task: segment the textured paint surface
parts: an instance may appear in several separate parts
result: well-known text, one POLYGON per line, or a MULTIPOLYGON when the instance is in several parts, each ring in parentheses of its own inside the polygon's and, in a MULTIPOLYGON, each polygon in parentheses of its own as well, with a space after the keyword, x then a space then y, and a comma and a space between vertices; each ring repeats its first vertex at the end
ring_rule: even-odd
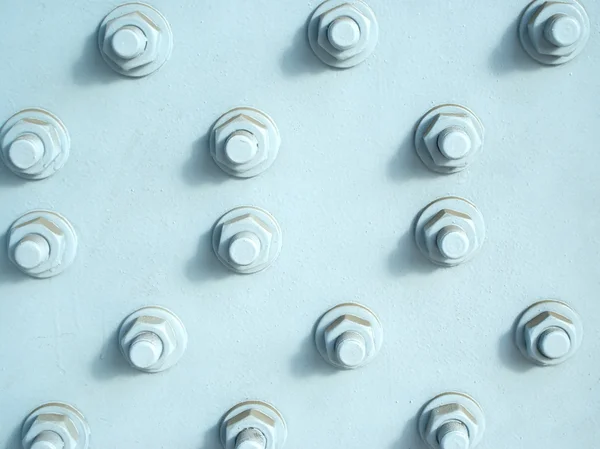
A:
POLYGON ((79 251, 74 265, 54 279, 38 281, 22 276, 0 253, 0 403, 0 449, 16 449, 22 418, 42 401, 59 400, 74 403, 89 418, 94 448, 145 448, 218 449, 217 424, 223 413, 240 400, 257 398, 273 402, 289 422, 288 448, 315 447, 422 448, 414 419, 423 403, 442 391, 463 390, 475 397, 486 411, 488 426, 481 448, 546 449, 593 447, 599 436, 597 412, 600 405, 600 333, 596 318, 600 312, 600 224, 597 133, 600 128, 598 71, 600 67, 600 2, 586 1, 594 32, 585 51, 571 63, 547 69, 534 62, 521 50, 515 26, 525 1, 369 1, 381 24, 378 48, 366 62, 348 71, 334 71, 316 60, 306 42, 305 23, 318 2, 269 0, 200 2, 157 0, 152 3, 170 20, 175 39, 172 59, 159 71, 144 80, 123 79, 108 68, 97 50, 95 29, 117 2, 100 0, 85 2, 31 0, 0 3, 0 42, 5 42, 1 67, 0 121, 25 107, 43 106, 62 118, 72 137, 72 153, 64 169, 45 181, 27 182, 0 168, 0 229, 6 229, 23 213, 35 208, 50 208, 67 216, 79 232, 79 251), (479 255, 469 264, 450 269, 435 268, 421 256, 412 239, 411 224, 421 207, 446 194, 472 199, 487 220, 487 240, 479 255), (206 134, 216 119, 230 108, 242 105, 256 106, 274 117, 284 141, 276 163, 258 179, 236 180, 224 175, 211 159, 206 134), (486 145, 478 160, 458 175, 444 176, 428 172, 412 149, 412 130, 422 114, 439 103, 461 103, 476 112, 486 126, 486 145), (278 261, 265 272, 249 276, 231 275, 211 253, 210 227, 227 210, 246 203, 264 208, 275 216, 283 229, 284 245, 278 261), (578 355, 560 367, 538 368, 526 363, 512 343, 511 327, 518 314, 533 302, 548 297, 567 301, 583 316, 586 334, 578 355), (338 302, 361 301, 379 314, 386 337, 379 356, 364 369, 341 373, 329 367, 315 350, 310 330, 320 315, 338 302), (176 368, 148 376, 132 370, 119 353, 115 334, 122 319, 140 306, 164 304, 183 318, 189 334, 188 350, 176 368))

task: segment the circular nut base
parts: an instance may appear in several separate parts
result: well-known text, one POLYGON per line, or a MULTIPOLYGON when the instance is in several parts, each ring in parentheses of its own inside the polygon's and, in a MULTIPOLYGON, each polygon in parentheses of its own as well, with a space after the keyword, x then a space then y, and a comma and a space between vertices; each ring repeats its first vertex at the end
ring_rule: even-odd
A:
POLYGON ((313 13, 308 24, 308 37, 310 45, 314 53, 321 61, 330 66, 335 68, 344 69, 353 67, 365 61, 373 52, 377 46, 379 33, 379 26, 374 12, 366 3, 360 0, 325 0, 313 13), (361 52, 347 59, 341 60, 337 59, 328 52, 320 45, 318 41, 320 29, 320 20, 322 15, 344 4, 349 4, 358 10, 371 22, 369 37, 365 47, 361 52))
MULTIPOLYGON (((223 171, 232 176, 240 178, 250 178, 259 175, 268 169, 274 162, 277 157, 281 144, 281 137, 277 126, 273 119, 267 114, 256 108, 244 107, 237 107, 227 112, 220 117, 213 126, 210 133, 210 147, 211 155, 216 163, 223 171), (230 167, 218 160, 216 156, 217 148, 214 131, 235 117, 240 115, 244 115, 253 119, 260 123, 267 128, 268 136, 268 141, 267 158, 257 165, 243 172, 232 170, 230 167)), ((237 131, 244 131, 242 129, 237 131)))
POLYGON ((431 411, 439 407, 447 405, 458 404, 464 407, 473 417, 478 424, 478 431, 474 434, 469 434, 470 444, 469 448, 473 448, 479 444, 484 434, 486 425, 484 412, 478 403, 473 398, 466 394, 455 392, 449 392, 438 395, 425 405, 421 412, 418 421, 418 427, 421 438, 425 442, 433 449, 440 449, 436 439, 433 445, 428 439, 426 434, 426 430, 429 422, 431 411))
POLYGON ((77 253, 78 239, 75 230, 68 220, 63 216, 55 212, 46 210, 37 210, 26 213, 12 224, 8 233, 9 237, 13 229, 31 221, 40 218, 46 219, 52 223, 63 233, 65 240, 65 250, 61 260, 60 264, 40 273, 31 273, 20 268, 16 263, 13 256, 14 250, 19 241, 11 241, 10 236, 8 239, 8 254, 10 259, 20 271, 32 277, 41 279, 55 276, 61 273, 69 267, 73 262, 77 253))
POLYGON ((324 360, 337 368, 350 370, 363 366, 371 362, 378 353, 381 348, 383 341, 383 327, 378 317, 370 309, 363 305, 356 303, 344 303, 336 306, 325 313, 319 320, 316 327, 314 336, 317 349, 324 360), (369 322, 373 331, 373 337, 375 344, 374 350, 366 357, 361 364, 355 367, 351 368, 342 365, 330 357, 325 338, 325 331, 332 323, 343 315, 352 315, 369 322))
POLYGON ((551 366, 560 364, 570 358, 576 353, 582 342, 583 336, 583 324, 580 316, 567 304, 556 300, 546 300, 535 303, 525 310, 519 317, 515 330, 515 343, 524 357, 536 364, 542 366, 551 366), (575 339, 571 341, 571 348, 566 356, 556 359, 551 359, 543 356, 539 350, 535 352, 539 358, 534 358, 528 353, 525 337, 525 327, 528 322, 543 312, 552 312, 564 316, 570 320, 575 328, 575 339))
POLYGON ((121 343, 126 333, 137 318, 144 316, 156 317, 167 321, 170 325, 175 335, 177 343, 176 349, 170 354, 158 360, 159 366, 142 369, 135 366, 138 370, 150 373, 155 373, 167 370, 176 364, 185 352, 187 346, 188 338, 187 332, 183 323, 174 313, 164 307, 156 306, 148 306, 140 309, 129 315, 123 322, 119 330, 118 340, 121 351, 123 355, 130 365, 134 366, 129 359, 128 352, 128 344, 125 348, 121 343))
POLYGON ((282 449, 287 438, 287 425, 282 415, 274 406, 262 401, 246 401, 236 405, 227 412, 221 421, 220 430, 220 437, 222 445, 226 449, 234 449, 236 444, 236 439, 237 435, 231 438, 227 439, 226 431, 227 423, 230 419, 248 410, 256 410, 268 416, 274 421, 275 435, 275 442, 267 437, 266 449, 282 449))
POLYGON ((90 428, 83 414, 73 406, 65 403, 57 402, 51 402, 42 405, 35 409, 28 415, 23 424, 21 437, 25 448, 29 448, 33 444, 33 439, 30 441, 25 441, 26 434, 37 417, 43 414, 57 414, 66 416, 71 419, 77 430, 79 437, 78 443, 76 449, 88 449, 90 440, 90 428))
POLYGON ((281 251, 282 243, 282 232, 280 227, 275 218, 268 212, 255 206, 242 206, 234 209, 223 215, 214 226, 212 235, 213 249, 215 254, 221 263, 229 269, 239 274, 252 274, 263 270, 270 266, 278 257, 281 251), (268 258, 266 262, 258 265, 251 265, 247 267, 238 267, 231 264, 219 247, 222 229, 224 224, 230 221, 248 214, 260 220, 268 226, 272 232, 272 236, 268 258))
POLYGON ((0 130, 0 142, 2 141, 9 130, 19 121, 25 119, 42 121, 50 124, 54 129, 59 137, 60 145, 60 151, 57 157, 52 161, 39 173, 32 175, 23 172, 12 164, 8 156, 8 151, 11 146, 2 146, 0 154, 5 165, 16 175, 29 180, 39 180, 47 178, 55 173, 63 167, 67 161, 70 153, 71 140, 67 129, 61 120, 54 114, 46 110, 39 108, 29 108, 20 111, 15 114, 6 121, 0 130))
POLYGON ((173 47, 173 37, 172 30, 168 21, 158 10, 151 6, 143 3, 129 3, 118 6, 107 15, 100 24, 98 35, 98 43, 101 54, 104 60, 115 72, 128 77, 144 77, 158 70, 167 62, 171 55, 173 47), (124 70, 115 63, 103 50, 105 36, 107 23, 112 20, 127 14, 136 12, 140 12, 152 20, 161 33, 158 45, 156 58, 152 62, 130 70, 124 70))
POLYGON ((415 148, 419 157, 422 161, 430 170, 443 174, 449 174, 456 173, 465 169, 473 161, 480 151, 476 149, 472 151, 465 159, 465 164, 458 167, 447 167, 437 165, 430 154, 424 141, 424 137, 431 125, 434 118, 440 114, 460 114, 469 116, 476 127, 478 133, 482 138, 483 145, 484 128, 483 124, 479 118, 469 109, 463 106, 451 104, 446 104, 437 106, 428 111, 421 119, 416 128, 414 139, 415 148))
POLYGON ((539 53, 532 41, 530 36, 528 27, 529 23, 539 10, 548 0, 534 0, 524 10, 520 19, 518 31, 521 44, 523 48, 529 56, 540 63, 547 65, 560 65, 569 62, 581 53, 584 49, 590 36, 590 24, 589 17, 585 9, 580 3, 575 0, 561 0, 561 2, 566 3, 576 8, 584 21, 582 24, 582 33, 576 48, 569 54, 562 56, 556 56, 539 53))
POLYGON ((418 247, 424 256, 432 262, 441 266, 449 267, 464 263, 472 259, 483 244, 485 239, 485 225, 483 217, 480 211, 472 203, 465 199, 458 197, 446 197, 435 200, 423 209, 418 217, 415 228, 415 239, 418 247), (468 215, 473 222, 478 244, 467 256, 457 261, 448 262, 440 255, 431 254, 428 250, 425 240, 425 226, 431 219, 443 209, 448 209, 468 215))

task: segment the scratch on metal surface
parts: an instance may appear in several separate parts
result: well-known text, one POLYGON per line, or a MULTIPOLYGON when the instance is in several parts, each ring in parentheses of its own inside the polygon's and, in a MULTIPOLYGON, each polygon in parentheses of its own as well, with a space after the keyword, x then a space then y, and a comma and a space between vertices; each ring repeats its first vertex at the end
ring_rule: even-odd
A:
POLYGON ((61 346, 59 340, 62 334, 61 329, 59 318, 59 313, 55 311, 54 318, 54 327, 55 333, 54 338, 55 340, 54 344, 54 348, 56 363, 56 367, 60 370, 61 374, 65 375, 66 371, 62 364, 62 360, 60 348, 61 346))

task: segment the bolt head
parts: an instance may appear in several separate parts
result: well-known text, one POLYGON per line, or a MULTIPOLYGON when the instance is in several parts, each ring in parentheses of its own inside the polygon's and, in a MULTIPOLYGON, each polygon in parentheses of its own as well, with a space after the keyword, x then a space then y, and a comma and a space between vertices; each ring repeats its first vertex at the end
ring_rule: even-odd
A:
POLYGON ((548 1, 541 5, 532 16, 527 25, 527 32, 531 42, 537 52, 543 55, 554 56, 559 57, 568 55, 577 50, 580 40, 583 35, 582 31, 583 29, 584 18, 578 9, 570 3, 558 1, 548 1), (569 44, 559 46, 555 43, 548 39, 549 35, 551 39, 564 39, 563 44, 569 44), (567 42, 571 39, 572 43, 567 42))
POLYGON ((335 352, 337 361, 348 368, 354 368, 360 366, 367 356, 366 345, 365 341, 362 335, 353 331, 352 332, 348 331, 343 333, 336 341, 335 346, 335 352))
POLYGON ((271 230, 268 224, 250 214, 246 214, 225 222, 222 226, 217 251, 223 260, 228 261, 233 267, 240 266, 247 268, 259 266, 268 262, 271 249, 271 244, 275 230, 271 230), (245 264, 248 260, 250 255, 252 260, 249 264, 245 264), (259 254, 254 254, 257 249, 259 254))
POLYGON ((30 270, 35 268, 48 259, 50 255, 50 247, 48 241, 38 234, 30 234, 18 242, 14 249, 13 256, 15 262, 22 270, 30 270))
POLYGON ((112 49, 115 55, 121 59, 130 60, 140 55, 145 50, 147 43, 147 39, 142 30, 136 27, 129 26, 118 29, 112 36, 111 41, 112 49))
POLYGON ((429 154, 436 165, 441 167, 454 168, 463 167, 469 163, 473 155, 480 151, 483 145, 483 136, 471 117, 467 114, 455 113, 443 113, 435 116, 423 136, 423 141, 429 154), (443 148, 439 146, 442 144, 443 148))
POLYGON ((439 447, 438 437, 438 433, 441 427, 445 424, 453 421, 457 421, 465 425, 468 431, 469 435, 476 435, 480 430, 480 425, 472 414, 463 406, 456 403, 443 405, 432 410, 423 436, 427 442, 432 447, 439 447))
POLYGON ((168 321, 162 318, 153 316, 141 316, 135 319, 127 331, 123 335, 120 343, 126 354, 129 354, 131 343, 139 336, 146 333, 155 334, 160 340, 162 344, 162 350, 160 358, 155 365, 158 366, 170 355, 174 352, 177 347, 177 340, 174 331, 168 321))
POLYGON ((214 140, 215 159, 219 162, 237 173, 242 173, 250 170, 267 160, 270 150, 270 143, 268 129, 266 125, 253 118, 243 114, 241 114, 232 118, 214 130, 212 137, 214 140), (231 139, 235 137, 235 141, 231 143, 231 139), (253 152, 254 157, 250 157, 253 152))
POLYGON ((165 31, 160 29, 155 22, 142 12, 137 11, 128 13, 111 20, 106 25, 102 45, 102 52, 124 71, 129 71, 154 62, 157 58, 160 39, 165 31), (146 43, 145 47, 140 54, 130 59, 123 59, 114 51, 113 44, 113 37, 118 33, 133 28, 141 30, 146 39, 146 43))
POLYGON ((65 415, 59 414, 48 413, 38 415, 34 420, 31 426, 23 437, 23 445, 26 449, 32 443, 39 434, 46 431, 55 433, 60 436, 64 443, 64 449, 76 449, 79 441, 79 435, 76 427, 72 420, 65 415))
MULTIPOLYGON (((334 58, 340 61, 346 60, 363 52, 368 44, 371 32, 372 25, 370 19, 365 16, 362 12, 350 3, 345 3, 330 10, 321 15, 319 22, 317 43, 334 58), (351 38, 356 41, 353 45, 346 49, 337 48, 334 43, 330 40, 330 27, 334 24, 338 24, 340 19, 346 21, 353 21, 357 26, 359 31, 358 35, 358 39, 351 38)), ((343 22, 341 24, 347 24, 351 22, 343 22)), ((349 28, 345 26, 342 28, 349 28)))
POLYGON ((328 28, 328 39, 331 45, 340 51, 348 50, 356 46, 360 39, 361 31, 358 23, 349 17, 342 17, 333 21, 328 28))
POLYGON ((569 357, 577 337, 575 324, 568 318, 555 312, 546 311, 541 313, 526 323, 524 329, 525 344, 529 357, 542 363, 546 360, 550 360, 556 362, 569 357))
POLYGON ((8 159, 13 166, 20 170, 25 170, 29 169, 41 161, 44 154, 44 147, 43 143, 39 137, 33 134, 22 134, 14 141, 10 145, 8 152, 8 159))
POLYGON ((474 251, 478 248, 479 244, 474 222, 469 215, 449 209, 443 209, 428 221, 425 225, 423 231, 426 248, 433 260, 441 261, 441 263, 456 264, 464 260, 474 251))
MULTIPOLYGON (((9 256, 16 266, 28 274, 38 274, 52 269, 61 264, 66 250, 66 239, 62 230, 52 222, 45 218, 40 217, 13 227, 10 232, 8 239, 8 246, 12 251, 9 256), (29 268, 20 264, 22 254, 18 253, 23 250, 22 245, 29 240, 39 241, 38 236, 47 242, 49 249, 49 256, 34 267, 29 268)), ((43 250, 45 244, 42 242, 39 246, 38 250, 43 250)))
MULTIPOLYGON (((327 350, 328 359, 337 364, 343 363, 338 358, 338 354, 336 349, 336 345, 339 337, 346 332, 350 332, 358 334, 364 340, 365 354, 363 361, 371 354, 375 352, 376 348, 372 326, 370 322, 354 315, 344 314, 331 323, 324 331, 325 346, 327 350)), ((347 348, 355 355, 355 346, 347 348)), ((353 368, 361 365, 354 366, 345 366, 348 368, 353 368)))
POLYGON ((8 154, 9 160, 20 173, 31 175, 35 175, 44 171, 60 154, 62 150, 60 139, 57 129, 51 123, 38 119, 26 118, 20 120, 11 127, 4 135, 1 143, 3 148, 9 148, 8 154))
POLYGON ((248 409, 232 417, 226 422, 224 427, 225 437, 225 441, 235 441, 240 433, 247 429, 256 429, 262 433, 266 439, 268 447, 276 441, 276 424, 274 419, 261 411, 254 409, 248 409))

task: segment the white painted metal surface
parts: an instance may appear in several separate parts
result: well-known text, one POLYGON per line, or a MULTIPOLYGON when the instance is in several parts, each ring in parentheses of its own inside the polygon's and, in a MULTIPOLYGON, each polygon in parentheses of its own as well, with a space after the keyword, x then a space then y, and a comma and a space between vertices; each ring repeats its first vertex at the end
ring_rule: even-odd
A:
POLYGON ((475 397, 486 413, 487 430, 478 448, 557 449, 594 446, 598 440, 600 330, 594 319, 600 312, 600 267, 598 148, 600 82, 600 2, 585 1, 593 32, 583 52, 567 64, 551 67, 539 65, 522 50, 516 27, 526 3, 522 0, 368 1, 379 22, 379 41, 373 54, 360 65, 340 72, 320 62, 307 42, 307 20, 319 3, 265 0, 203 2, 157 0, 151 3, 169 20, 175 38, 172 56, 160 70, 140 80, 120 76, 107 66, 98 49, 97 26, 119 2, 99 0, 77 4, 63 0, 0 1, 0 41, 4 42, 0 78, 0 122, 26 107, 45 107, 60 117, 70 132, 72 147, 68 163, 52 177, 38 182, 24 180, 0 167, 0 225, 3 230, 29 209, 49 209, 67 215, 80 237, 76 261, 63 274, 48 280, 33 280, 13 267, 4 251, 0 255, 0 358, 0 448, 19 448, 21 421, 37 405, 54 399, 74 404, 87 416, 95 448, 146 448, 218 449, 218 424, 225 411, 242 400, 259 399, 276 404, 285 417, 289 433, 285 448, 423 448, 415 420, 423 403, 443 391, 463 391, 475 397), (208 132, 222 113, 241 104, 266 110, 276 122, 284 142, 275 163, 259 177, 235 180, 216 166, 209 152, 208 132), (437 268, 423 257, 414 243, 413 220, 425 204, 447 195, 470 198, 486 218, 486 243, 473 261, 453 268, 437 268), (486 126, 485 149, 474 163, 458 174, 440 175, 427 170, 414 151, 414 126, 426 110, 445 103, 469 105, 486 126), (223 267, 212 252, 211 227, 226 211, 243 204, 257 205, 275 215, 286 238, 278 261, 262 273, 239 277, 223 267), (352 301, 368 304, 385 324, 385 343, 374 362, 356 371, 339 371, 327 365, 316 350, 312 333, 315 321, 334 304, 352 301), (187 354, 170 370, 150 376, 130 368, 118 349, 117 332, 123 317, 139 307, 159 303, 177 312, 189 332, 187 354), (557 367, 536 367, 524 358, 514 344, 512 326, 521 311, 542 298, 568 302, 583 318, 587 335, 575 356, 557 367))

